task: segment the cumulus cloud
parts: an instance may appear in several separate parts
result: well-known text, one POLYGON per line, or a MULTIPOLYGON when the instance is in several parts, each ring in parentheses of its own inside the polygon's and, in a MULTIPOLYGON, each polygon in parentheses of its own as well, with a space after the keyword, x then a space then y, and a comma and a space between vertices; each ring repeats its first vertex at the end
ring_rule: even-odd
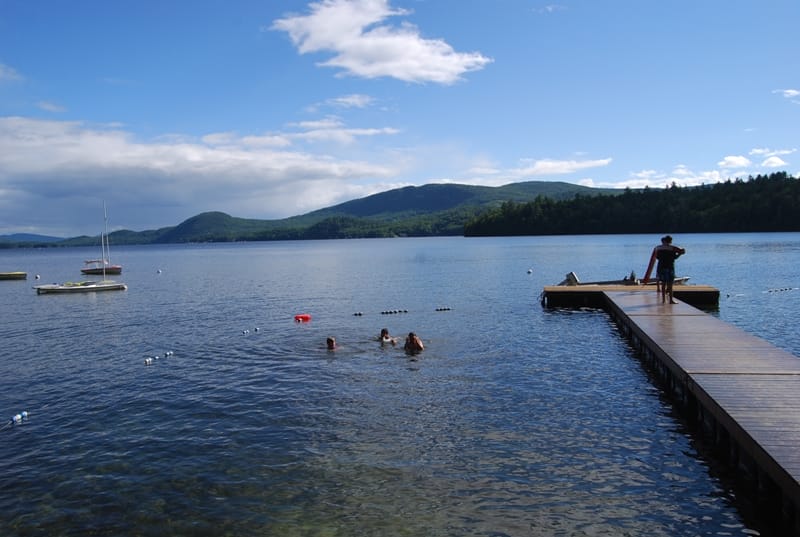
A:
POLYGON ((722 168, 743 168, 747 167, 751 165, 751 161, 746 157, 740 155, 738 156, 728 156, 724 157, 722 161, 718 162, 718 166, 722 168))
POLYGON ((773 91, 773 93, 779 94, 788 99, 793 99, 800 96, 800 90, 796 89, 778 89, 773 91))
POLYGON ((323 0, 309 5, 310 13, 303 15, 289 15, 273 22, 271 29, 286 32, 301 54, 316 53, 329 53, 333 56, 319 65, 341 69, 347 74, 368 79, 386 77, 417 83, 431 82, 448 85, 457 82, 465 73, 483 68, 493 60, 476 52, 466 53, 458 52, 442 39, 428 39, 421 36, 417 27, 405 21, 399 27, 386 24, 388 18, 409 15, 409 11, 390 7, 388 0, 323 0))
MULTIPOLYGON (((385 183, 394 181, 400 170, 393 165, 312 152, 298 148, 287 149, 277 142, 281 135, 241 136, 234 133, 212 133, 202 139, 189 140, 179 137, 165 137, 152 141, 141 141, 119 127, 64 121, 49 121, 19 117, 2 117, 0 121, 0 209, 0 230, 14 226, 19 200, 35 201, 42 210, 41 226, 80 226, 75 219, 88 203, 97 205, 103 199, 116 206, 115 221, 124 227, 138 230, 152 228, 147 226, 172 225, 206 210, 222 210, 236 216, 259 218, 279 218, 298 214, 383 190, 385 183)), ((386 133, 391 129, 342 129, 348 133, 342 139, 386 133)), ((304 132, 295 132, 286 138, 303 136, 304 132)), ((335 122, 327 126, 334 131, 335 122)))
POLYGON ((769 168, 776 168, 787 165, 787 163, 779 157, 775 156, 771 156, 764 160, 761 164, 761 166, 769 168))

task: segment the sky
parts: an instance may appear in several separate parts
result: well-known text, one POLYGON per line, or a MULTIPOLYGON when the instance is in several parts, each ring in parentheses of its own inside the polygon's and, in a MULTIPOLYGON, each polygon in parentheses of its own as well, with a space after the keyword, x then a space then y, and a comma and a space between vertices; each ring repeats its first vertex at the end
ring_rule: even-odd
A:
POLYGON ((301 214, 395 188, 438 182, 493 186, 526 181, 558 181, 603 188, 690 186, 781 171, 800 177, 800 3, 796 0, 565 0, 557 2, 528 0, 151 0, 133 1, 0 0, 0 234, 35 233, 64 237, 100 234, 106 205, 109 229, 149 230, 174 225, 205 211, 221 211, 241 218, 274 219, 301 214))

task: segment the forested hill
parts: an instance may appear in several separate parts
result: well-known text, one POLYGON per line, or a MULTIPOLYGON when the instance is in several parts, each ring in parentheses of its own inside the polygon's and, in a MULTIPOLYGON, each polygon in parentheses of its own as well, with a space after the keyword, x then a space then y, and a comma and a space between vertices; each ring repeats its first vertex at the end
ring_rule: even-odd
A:
POLYGON ((526 203, 506 202, 500 207, 478 216, 465 226, 464 236, 655 233, 800 231, 800 181, 784 172, 697 187, 673 187, 665 189, 626 190, 620 195, 577 196, 573 199, 559 201, 541 197, 526 203))

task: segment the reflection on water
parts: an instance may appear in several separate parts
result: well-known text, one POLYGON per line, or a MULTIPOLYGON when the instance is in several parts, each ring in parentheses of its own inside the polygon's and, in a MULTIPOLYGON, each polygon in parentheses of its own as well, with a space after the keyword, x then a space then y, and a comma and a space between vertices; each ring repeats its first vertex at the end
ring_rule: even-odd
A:
MULTIPOLYGON (((638 237, 564 238, 381 240, 117 249, 129 291, 79 296, 36 296, 29 284, 1 286, 4 344, 0 350, 0 409, 11 415, 26 408, 31 414, 27 424, 0 429, 0 535, 690 535, 755 533, 693 447, 691 439, 605 314, 597 311, 544 311, 537 302, 538 291, 570 270, 601 278, 627 272, 648 256, 652 245, 638 237), (381 347, 375 339, 384 326, 396 337, 415 330, 426 342, 426 350, 413 360, 398 347, 381 347), (341 347, 332 353, 323 347, 327 335, 334 335, 341 347), (293 323, 294 314, 309 312, 311 323, 293 323), (380 314, 397 308, 408 313, 380 314), (143 360, 158 355, 150 367, 143 360)), ((797 265, 799 248, 758 247, 758 256, 776 255, 769 281, 741 281, 732 259, 725 282, 693 279, 741 290, 749 308, 793 308, 796 293, 762 301, 761 288, 791 276, 782 263, 797 265)), ((67 280, 83 253, 68 250, 0 253, 4 265, 67 280)), ((688 237, 687 269, 713 266, 720 255, 707 236, 688 237)), ((719 317, 761 328, 760 318, 731 300, 720 303, 719 317)))

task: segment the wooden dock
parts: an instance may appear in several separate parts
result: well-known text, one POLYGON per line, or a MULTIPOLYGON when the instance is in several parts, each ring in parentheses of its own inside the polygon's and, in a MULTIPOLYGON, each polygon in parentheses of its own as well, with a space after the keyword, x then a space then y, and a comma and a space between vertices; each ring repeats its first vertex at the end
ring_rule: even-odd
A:
POLYGON ((800 535, 800 358, 697 309, 686 303, 663 304, 655 292, 643 293, 636 290, 603 290, 603 307, 610 313, 653 372, 657 375, 691 423, 696 424, 726 462, 734 469, 738 480, 751 492, 762 514, 768 509, 768 520, 780 521, 781 534, 800 535))

